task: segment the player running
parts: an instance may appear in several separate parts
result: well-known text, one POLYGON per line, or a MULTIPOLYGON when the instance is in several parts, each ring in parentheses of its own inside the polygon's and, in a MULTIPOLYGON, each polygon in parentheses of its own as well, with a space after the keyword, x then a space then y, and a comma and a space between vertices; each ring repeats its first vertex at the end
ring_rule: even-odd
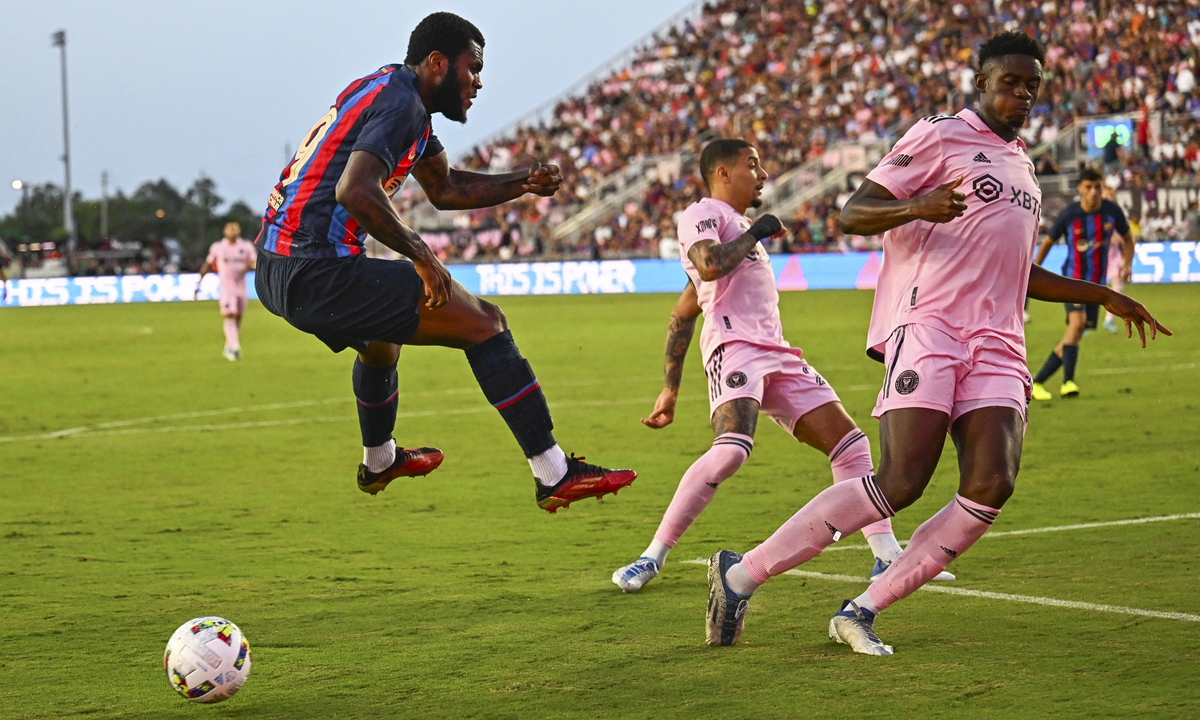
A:
MULTIPOLYGON (((670 550, 714 496, 720 484, 734 474, 751 454, 759 411, 766 414, 792 436, 829 456, 834 483, 873 474, 869 441, 845 411, 833 389, 783 337, 778 308, 778 296, 770 259, 759 241, 783 230, 777 218, 768 214, 751 223, 745 210, 762 205, 761 193, 767 177, 755 147, 740 139, 721 139, 706 145, 700 157, 700 172, 711 196, 689 206, 679 217, 678 230, 682 248, 681 261, 690 281, 673 310, 667 338, 663 389, 645 425, 658 430, 673 421, 684 361, 701 311, 707 319, 700 338, 709 383, 710 417, 715 437, 712 447, 686 471, 650 545, 636 561, 613 572, 612 581, 626 592, 636 592, 658 574, 670 550)), ((887 517, 862 529, 876 558, 871 578, 879 577, 901 552, 887 517)), ((954 580, 948 572, 938 579, 954 580)))
MULTIPOLYGON (((1123 211, 1115 202, 1102 198, 1103 178, 1097 170, 1088 167, 1081 170, 1077 187, 1080 198, 1063 209, 1039 247, 1034 262, 1040 267, 1054 242, 1065 238, 1067 252, 1061 275, 1100 284, 1109 278, 1112 249, 1120 245, 1122 256, 1120 284, 1114 280, 1113 287, 1119 293, 1132 266, 1134 247, 1129 226, 1123 211)), ((1059 393, 1065 398, 1078 396, 1079 388, 1074 379, 1080 341, 1085 330, 1097 328, 1098 304, 1066 303, 1067 327, 1062 339, 1033 380, 1032 398, 1041 401, 1052 400, 1052 395, 1043 385, 1061 366, 1063 370, 1063 381, 1059 393)))
MULTIPOLYGON (((240 225, 236 222, 228 222, 223 229, 224 239, 213 243, 210 247, 207 257, 200 270, 200 280, 214 268, 217 272, 220 280, 219 299, 219 309, 224 320, 223 325, 225 340, 222 356, 231 361, 241 360, 241 353, 239 331, 247 300, 246 273, 256 267, 256 246, 242 238, 240 225)), ((199 295, 200 285, 198 280, 195 295, 199 295)))
POLYGON ((921 496, 938 463, 948 431, 959 453, 960 486, 951 502, 917 529, 904 552, 863 595, 845 601, 829 623, 829 637, 865 654, 886 655, 893 651, 874 634, 873 622, 879 612, 918 589, 973 545, 991 525, 1012 492, 1019 465, 1031 379, 1026 375, 1022 307, 1025 295, 1045 301, 1103 304, 1124 320, 1129 337, 1134 323, 1145 346, 1145 327, 1170 335, 1140 304, 1101 285, 1059 276, 1031 263, 1039 226, 1040 190, 1017 130, 1024 124, 1040 90, 1044 52, 1039 43, 1020 31, 995 35, 980 48, 980 72, 975 75, 980 111, 965 109, 954 116, 933 116, 914 125, 847 202, 840 217, 844 232, 865 235, 884 233, 885 259, 880 272, 868 338, 868 353, 886 364, 885 380, 873 414, 880 418, 881 458, 877 475, 836 484, 816 496, 763 543, 743 556, 722 549, 709 560, 708 643, 731 646, 741 635, 747 603, 753 592, 770 578, 811 559, 835 541, 912 504, 921 496))
POLYGON ((411 33, 405 63, 389 65, 350 84, 307 135, 273 191, 256 244, 261 249, 255 287, 265 307, 339 352, 351 346, 358 354, 352 373, 365 457, 358 471, 358 488, 374 496, 396 477, 426 475, 440 465, 444 454, 435 448, 398 449, 392 436, 398 405, 397 361, 401 345, 433 345, 463 349, 484 394, 504 418, 528 460, 535 477, 537 505, 552 513, 576 500, 618 491, 637 477, 632 470, 610 470, 567 457, 555 441, 547 401, 530 366, 517 349, 500 309, 469 294, 451 275, 419 236, 402 221, 390 199, 411 172, 433 205, 441 210, 495 206, 530 192, 549 197, 563 181, 557 166, 534 164, 528 169, 503 175, 483 175, 450 168, 445 151, 430 127, 433 112, 462 123, 481 85, 484 39, 476 26, 451 13, 434 13, 423 19, 411 33), (365 257, 363 242, 367 234, 412 261, 387 261, 365 257))

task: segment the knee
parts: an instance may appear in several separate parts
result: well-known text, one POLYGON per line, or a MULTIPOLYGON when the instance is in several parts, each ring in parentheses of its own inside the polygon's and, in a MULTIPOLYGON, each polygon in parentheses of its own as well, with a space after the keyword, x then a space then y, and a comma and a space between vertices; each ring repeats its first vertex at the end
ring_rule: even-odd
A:
POLYGON ((1015 477, 1008 473, 999 473, 989 477, 976 479, 964 478, 961 484, 959 492, 963 497, 986 506, 997 509, 1001 508, 1012 495, 1015 489, 1015 477))
POLYGON ((921 498, 930 478, 932 473, 894 472, 882 467, 876 477, 876 483, 894 512, 898 512, 914 503, 921 498))
POLYGON ((502 310, 497 306, 491 303, 485 301, 481 301, 481 306, 483 317, 483 322, 491 332, 492 336, 508 329, 506 317, 502 310))

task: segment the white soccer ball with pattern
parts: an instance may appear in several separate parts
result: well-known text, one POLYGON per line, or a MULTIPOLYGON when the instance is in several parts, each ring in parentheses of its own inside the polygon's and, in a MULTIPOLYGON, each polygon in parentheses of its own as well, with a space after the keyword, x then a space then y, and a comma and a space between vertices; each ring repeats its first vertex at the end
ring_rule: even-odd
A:
POLYGON ((167 679, 173 689, 188 700, 200 703, 216 703, 232 697, 243 685, 250 671, 251 661, 249 645, 239 627, 222 617, 208 616, 194 619, 178 628, 168 642, 164 657, 164 667, 167 679))

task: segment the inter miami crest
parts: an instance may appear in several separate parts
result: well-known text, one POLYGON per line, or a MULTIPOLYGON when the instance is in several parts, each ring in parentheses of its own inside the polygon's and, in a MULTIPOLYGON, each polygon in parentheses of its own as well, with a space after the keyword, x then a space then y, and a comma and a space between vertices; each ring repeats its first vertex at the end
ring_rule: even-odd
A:
POLYGON ((747 377, 742 371, 736 371, 727 375, 726 382, 727 386, 732 389, 736 389, 744 386, 747 382, 747 377))
POLYGON ((902 395, 906 395, 910 394, 916 390, 919 384, 919 376, 914 370, 904 370, 897 378, 895 384, 896 391, 902 395))

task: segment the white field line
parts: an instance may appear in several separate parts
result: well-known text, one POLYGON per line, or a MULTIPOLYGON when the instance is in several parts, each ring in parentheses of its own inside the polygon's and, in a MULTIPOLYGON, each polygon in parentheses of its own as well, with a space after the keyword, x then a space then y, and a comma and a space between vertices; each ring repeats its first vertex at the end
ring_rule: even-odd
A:
MULTIPOLYGON (((107 429, 119 424, 132 424, 132 421, 106 424, 74 429, 71 433, 60 432, 48 434, 0 438, 0 442, 6 442, 61 438, 88 438, 167 433, 215 431, 354 421, 352 415, 337 417, 299 418, 276 420, 197 425, 193 424, 185 425, 146 427, 125 427, 117 429, 107 429)), ((652 405, 657 398, 629 398, 618 400, 572 401, 548 404, 551 409, 610 406, 636 404, 652 405)), ((420 411, 397 414, 397 419, 495 412, 491 406, 478 406, 467 408, 420 411)), ((171 418, 199 417, 205 414, 180 414, 171 418)), ((331 401, 313 401, 305 404, 329 404, 331 401)), ((346 398, 338 398, 335 402, 346 403, 346 398)), ((206 411, 206 414, 218 414, 220 411, 206 411)), ((284 404, 292 407, 303 406, 299 404, 284 404)), ((259 410, 273 406, 259 406, 259 410)))
MULTIPOLYGON (((158 422, 254 412, 280 410, 343 403, 352 404, 349 397, 342 397, 226 408, 178 413, 101 423, 38 434, 0 437, 0 443, 43 440, 82 435, 97 436, 99 431, 158 422)), ((412 398, 481 393, 478 387, 467 387, 425 392, 403 393, 402 398, 412 398)), ((198 429, 231 429, 245 427, 266 427, 278 425, 300 424, 292 421, 266 421, 259 423, 236 423, 208 426, 189 426, 198 429)), ((594 380, 566 381, 555 383, 555 387, 577 387, 603 384, 608 380, 594 380)), ((659 376, 646 376, 626 379, 632 381, 659 379, 659 376)), ((399 417, 418 417, 422 414, 403 414, 399 417)), ((173 432, 173 429, 159 429, 155 432, 173 432)), ((110 435, 131 434, 138 433, 106 433, 110 435)))
MULTIPOLYGON (((1200 615, 1152 610, 1130 607, 1091 603, 1042 597, 975 590, 933 584, 922 586, 919 590, 956 595, 1066 608, 1191 622, 1200 622, 1200 615)), ((783 574, 809 578, 861 584, 868 582, 867 578, 854 576, 797 570, 793 569, 783 574)), ((689 564, 707 565, 708 559, 696 559, 683 562, 689 564)))
MULTIPOLYGON (((1103 521, 1068 525, 989 532, 983 535, 983 538, 991 538, 1054 532, 1105 527, 1141 524, 1188 519, 1200 519, 1200 513, 1182 514, 1139 518, 1111 521, 1103 521)), ((858 550, 871 549, 865 544, 837 545, 826 548, 825 552, 851 550, 858 550)), ((900 546, 907 546, 908 540, 899 541, 900 546)))
POLYGON ((1089 370, 1084 374, 1091 375, 1107 375, 1131 373, 1152 372, 1177 371, 1196 369, 1200 364, 1196 363, 1184 363, 1182 364, 1145 366, 1134 367, 1112 368, 1104 368, 1089 370))

